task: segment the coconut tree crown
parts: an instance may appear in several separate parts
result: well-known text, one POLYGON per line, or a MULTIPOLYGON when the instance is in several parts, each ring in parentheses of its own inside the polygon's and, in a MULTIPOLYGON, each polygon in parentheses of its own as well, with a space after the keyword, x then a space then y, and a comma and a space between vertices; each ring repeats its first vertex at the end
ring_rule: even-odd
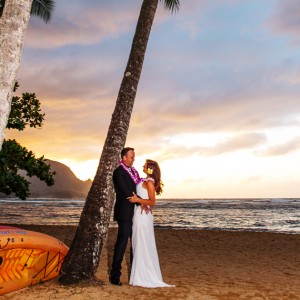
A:
MULTIPOLYGON (((51 19, 52 13, 54 9, 54 3, 56 3, 52 0, 33 0, 32 3, 31 11, 31 15, 34 15, 41 18, 42 19, 47 23, 51 19)), ((1 18, 4 8, 5 4, 5 0, 0 0, 0 16, 1 18)))
POLYGON ((56 3, 52 0, 33 0, 32 4, 31 13, 31 14, 41 18, 46 23, 51 19, 52 13, 54 9, 54 3, 56 3))
POLYGON ((180 7, 180 1, 178 0, 160 0, 161 2, 163 1, 164 3, 165 9, 169 10, 173 13, 174 11, 174 13, 178 11, 180 7))

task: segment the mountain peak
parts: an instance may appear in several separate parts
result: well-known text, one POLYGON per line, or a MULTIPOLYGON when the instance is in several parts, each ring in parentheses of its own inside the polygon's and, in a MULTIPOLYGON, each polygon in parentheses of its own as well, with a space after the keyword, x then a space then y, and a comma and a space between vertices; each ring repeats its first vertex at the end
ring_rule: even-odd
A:
MULTIPOLYGON (((36 177, 27 177, 25 171, 20 171, 20 175, 25 176, 30 183, 29 187, 30 189, 30 198, 85 198, 91 186, 92 182, 90 179, 83 181, 77 178, 70 168, 66 165, 57 161, 46 159, 46 163, 51 166, 51 170, 57 172, 54 176, 54 180, 55 182, 53 186, 47 186, 45 182, 36 177)), ((0 197, 6 197, 8 196, 0 193, 0 197)))

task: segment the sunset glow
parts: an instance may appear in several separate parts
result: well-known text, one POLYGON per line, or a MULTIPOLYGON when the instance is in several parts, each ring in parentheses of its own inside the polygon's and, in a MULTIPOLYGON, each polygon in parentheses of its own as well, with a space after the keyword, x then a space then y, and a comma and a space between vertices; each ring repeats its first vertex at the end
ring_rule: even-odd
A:
MULTIPOLYGON (((135 166, 142 175, 143 160, 150 158, 158 161, 161 166, 163 180, 165 185, 163 198, 250 197, 299 197, 300 160, 300 23, 294 8, 299 11, 298 0, 245 1, 219 0, 205 1, 181 0, 181 9, 176 15, 169 15, 160 3, 151 33, 127 139, 126 146, 134 147, 136 152, 135 166)), ((45 24, 39 19, 32 17, 27 32, 18 79, 20 84, 19 92, 36 92, 46 116, 43 129, 27 129, 23 132, 6 131, 6 138, 14 138, 37 155, 64 163, 82 180, 94 178, 128 56, 140 8, 141 1, 73 1, 71 7, 68 0, 57 1, 53 19, 49 24, 45 24)))

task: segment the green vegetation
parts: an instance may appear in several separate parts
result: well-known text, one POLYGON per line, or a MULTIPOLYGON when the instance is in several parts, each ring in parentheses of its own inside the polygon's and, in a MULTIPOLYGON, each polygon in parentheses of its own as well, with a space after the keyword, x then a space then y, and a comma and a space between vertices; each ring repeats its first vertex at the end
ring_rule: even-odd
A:
MULTIPOLYGON (((56 3, 52 0, 33 0, 31 10, 31 15, 34 15, 39 17, 45 21, 46 23, 51 19, 52 13, 54 9, 54 3, 56 3)), ((0 16, 1 18, 4 8, 5 4, 5 0, 0 0, 0 16)))
MULTIPOLYGON (((46 183, 49 186, 53 185, 55 172, 52 172, 44 157, 36 158, 33 152, 26 149, 14 140, 4 140, 0 154, 0 192, 4 193, 7 195, 14 194, 21 199, 25 200, 30 194, 29 187, 29 183, 26 178, 19 174, 19 170, 24 170, 29 177, 35 176, 46 183)), ((12 99, 12 105, 7 126, 8 129, 19 129, 17 130, 22 131, 28 126, 36 128, 37 127, 42 127, 45 114, 41 114, 40 102, 36 97, 34 93, 23 93, 21 97, 14 96, 12 99)), ((18 88, 18 83, 16 83, 14 91, 18 88)))

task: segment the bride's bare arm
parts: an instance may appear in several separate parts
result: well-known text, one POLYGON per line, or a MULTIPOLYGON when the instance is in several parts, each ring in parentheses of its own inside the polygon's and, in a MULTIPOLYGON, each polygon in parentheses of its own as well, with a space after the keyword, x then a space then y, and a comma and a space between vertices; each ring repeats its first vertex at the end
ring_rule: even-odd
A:
POLYGON ((155 194, 155 190, 154 183, 150 180, 149 179, 146 183, 148 194, 149 199, 143 199, 139 198, 135 193, 132 197, 128 197, 129 201, 133 203, 138 203, 147 205, 152 206, 156 205, 155 204, 155 199, 156 201, 155 194))

